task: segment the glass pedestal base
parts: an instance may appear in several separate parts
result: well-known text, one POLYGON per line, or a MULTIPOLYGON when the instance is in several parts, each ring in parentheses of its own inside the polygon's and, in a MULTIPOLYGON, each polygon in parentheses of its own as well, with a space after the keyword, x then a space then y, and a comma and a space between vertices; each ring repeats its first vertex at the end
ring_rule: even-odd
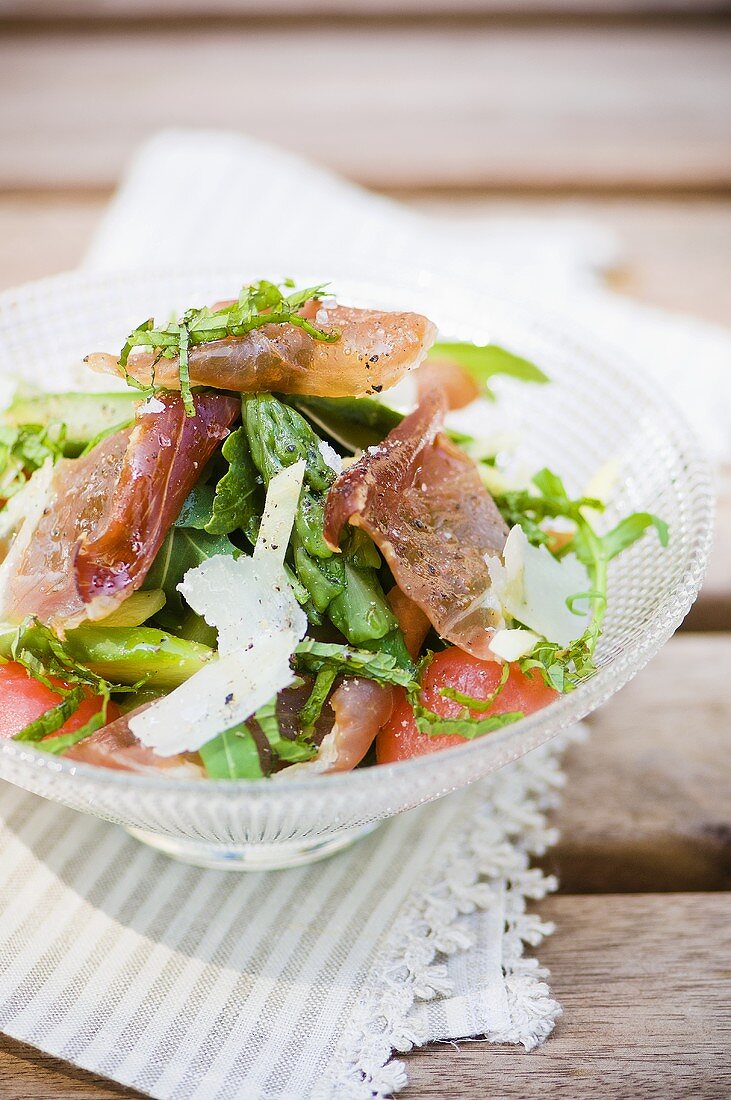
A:
POLYGON ((230 871, 254 871, 277 870, 297 867, 326 858, 346 848, 375 829, 378 823, 339 832, 329 837, 306 840, 227 846, 184 838, 176 838, 131 827, 126 831, 137 840, 176 860, 203 868, 230 871))

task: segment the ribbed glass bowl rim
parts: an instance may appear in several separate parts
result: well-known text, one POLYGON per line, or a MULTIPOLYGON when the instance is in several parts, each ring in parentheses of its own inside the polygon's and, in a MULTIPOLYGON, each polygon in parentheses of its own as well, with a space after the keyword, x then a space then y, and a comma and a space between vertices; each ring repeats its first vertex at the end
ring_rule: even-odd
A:
MULTIPOLYGON (((533 744, 542 743, 588 714, 628 682, 653 657, 679 626, 695 599, 703 579, 712 542, 715 507, 711 469, 691 429, 678 409, 643 377, 643 370, 631 357, 574 322, 569 334, 565 316, 514 292, 509 293, 485 280, 493 301, 522 312, 532 313, 540 324, 542 334, 596 360, 601 359, 619 385, 650 406, 684 443, 683 453, 689 479, 703 498, 705 520, 693 535, 682 577, 666 594, 653 619, 623 652, 568 694, 561 696, 547 708, 489 735, 446 750, 454 763, 476 758, 487 749, 516 742, 516 758, 526 751, 519 743, 531 743, 531 735, 541 732, 533 744)), ((188 793, 232 800, 275 800, 305 793, 324 798, 329 791, 349 789, 355 794, 394 780, 441 769, 440 752, 405 761, 301 779, 239 780, 183 779, 118 771, 47 755, 20 742, 0 741, 0 753, 18 763, 103 787, 125 787, 143 792, 188 793)), ((168 280, 186 275, 180 268, 105 273, 73 271, 31 282, 0 294, 0 327, 6 307, 17 307, 23 298, 69 286, 128 284, 132 279, 168 280)), ((188 274, 218 279, 230 273, 233 286, 242 273, 215 268, 197 268, 188 274)), ((393 288, 393 280, 365 277, 361 282, 393 288)), ((420 270, 419 274, 440 282, 438 276, 420 270)))

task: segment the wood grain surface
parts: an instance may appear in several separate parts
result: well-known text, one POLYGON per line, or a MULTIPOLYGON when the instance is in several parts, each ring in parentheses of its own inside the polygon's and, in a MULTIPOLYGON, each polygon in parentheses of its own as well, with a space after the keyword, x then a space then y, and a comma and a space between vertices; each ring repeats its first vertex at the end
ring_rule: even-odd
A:
MULTIPOLYGON (((730 9, 727 0, 584 0, 400 0, 397 5, 391 0, 206 0, 206 18, 255 19, 334 17, 357 20, 367 18, 394 19, 434 17, 476 16, 521 19, 540 17, 604 17, 635 18, 648 16, 681 17, 724 14, 730 9)), ((201 17, 201 0, 158 0, 152 5, 146 0, 1 0, 0 19, 31 21, 103 21, 135 20, 142 21, 201 17)))
POLYGON ((540 947, 540 960, 550 968, 552 989, 565 1010, 551 1041, 531 1056, 511 1047, 466 1042, 457 1046, 430 1046, 406 1058, 412 1097, 481 1100, 492 1096, 528 1100, 564 1097, 568 1100, 632 1100, 685 1100, 691 1096, 709 1100, 722 1100, 731 1093, 731 1060, 729 1056, 728 969, 731 923, 731 894, 712 894, 583 897, 555 897, 541 905, 542 915, 556 922, 557 932, 540 947))
POLYGON ((142 138, 164 125, 233 127, 313 156, 335 169, 376 187, 410 186, 556 188, 727 188, 731 183, 731 67, 728 63, 731 28, 705 25, 636 27, 578 25, 517 28, 471 24, 383 26, 375 20, 353 30, 325 20, 296 26, 208 27, 203 23, 171 27, 23 31, 7 29, 0 42, 0 187, 95 187, 114 184, 126 159, 142 138))
POLYGON ((570 750, 566 759, 567 781, 558 818, 562 838, 543 861, 545 867, 559 874, 563 893, 731 890, 731 768, 731 693, 726 686, 731 663, 731 634, 706 635, 685 633, 675 636, 651 663, 623 690, 588 719, 589 741, 570 750))

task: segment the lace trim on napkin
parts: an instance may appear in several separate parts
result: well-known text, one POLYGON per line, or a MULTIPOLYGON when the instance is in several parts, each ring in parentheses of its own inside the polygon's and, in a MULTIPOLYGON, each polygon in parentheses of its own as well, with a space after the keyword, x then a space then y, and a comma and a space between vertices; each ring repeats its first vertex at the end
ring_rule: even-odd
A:
POLYGON ((312 1100, 338 1095, 339 1100, 383 1100, 407 1086, 405 1063, 391 1058, 392 1052, 405 1053, 427 1042, 430 1036, 418 1009, 421 1003, 450 998, 454 990, 448 967, 449 958, 474 946, 474 937, 465 926, 467 915, 500 907, 503 925, 502 968, 507 1019, 504 1027, 483 1032, 490 1042, 521 1043, 528 1051, 545 1041, 562 1011, 544 981, 549 972, 523 953, 526 945, 536 947, 554 927, 526 909, 528 901, 539 900, 558 886, 555 878, 529 866, 531 857, 543 854, 557 840, 557 831, 547 825, 546 811, 556 806, 563 779, 559 764, 560 748, 583 735, 578 727, 484 781, 483 795, 465 827, 434 862, 443 868, 439 880, 421 882, 395 924, 382 957, 370 973, 350 1026, 332 1060, 329 1073, 312 1100))

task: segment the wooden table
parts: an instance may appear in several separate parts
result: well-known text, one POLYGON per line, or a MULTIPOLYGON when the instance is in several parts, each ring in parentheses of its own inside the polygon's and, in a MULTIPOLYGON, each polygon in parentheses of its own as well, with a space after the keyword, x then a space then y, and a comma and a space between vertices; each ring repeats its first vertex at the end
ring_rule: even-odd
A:
MULTIPOLYGON (((155 19, 140 0, 4 0, 0 14, 0 287, 71 267, 82 255, 128 154, 143 136, 164 124, 237 126, 314 155, 367 184, 385 189, 418 207, 455 217, 507 209, 531 214, 581 209, 618 231, 627 259, 613 277, 615 287, 648 301, 726 323, 729 316, 731 213, 727 200, 731 177, 729 29, 722 0, 515 0, 401 0, 398 18, 388 0, 197 0, 161 0, 155 19)), ((731 821, 728 802, 731 711, 731 475, 723 472, 717 546, 704 590, 684 629, 633 683, 591 719, 592 738, 568 755, 566 797, 557 818, 563 837, 544 862, 561 877, 560 893, 540 906, 558 930, 539 950, 565 1013, 548 1045, 532 1055, 479 1042, 430 1047, 409 1056, 410 1097, 682 1097, 722 1097, 730 1091, 728 956, 731 919, 731 821)), ((0 1099, 135 1095, 10 1040, 0 1040, 0 1099)))

